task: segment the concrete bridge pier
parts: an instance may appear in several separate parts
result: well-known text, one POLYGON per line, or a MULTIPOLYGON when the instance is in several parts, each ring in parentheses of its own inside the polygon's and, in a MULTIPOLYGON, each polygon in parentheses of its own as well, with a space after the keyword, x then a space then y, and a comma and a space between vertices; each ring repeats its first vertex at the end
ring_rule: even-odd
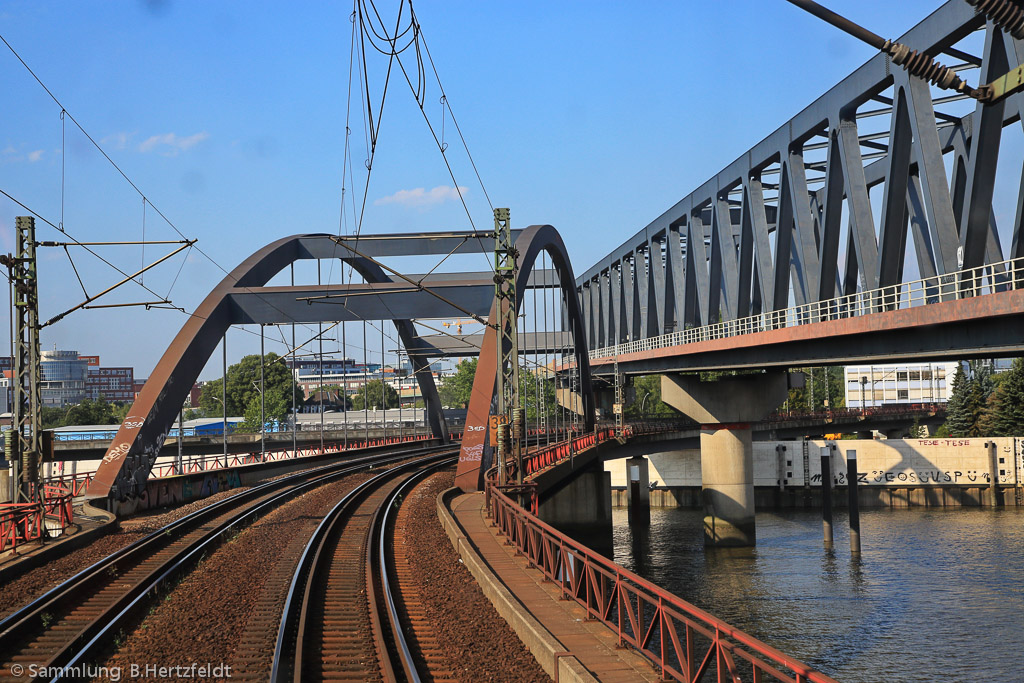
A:
POLYGON ((701 382, 697 376, 662 375, 662 400, 701 424, 700 448, 701 454, 702 498, 705 510, 704 527, 705 546, 750 546, 756 543, 752 434, 750 423, 762 420, 786 400, 790 386, 803 386, 803 373, 774 373, 732 376, 709 382, 701 382))
POLYGON ((578 471, 556 490, 542 494, 539 506, 539 517, 544 521, 610 558, 613 549, 612 527, 611 474, 605 472, 602 463, 598 462, 578 471))
POLYGON ((648 524, 650 520, 650 490, 649 463, 646 457, 638 456, 629 458, 626 462, 627 484, 627 503, 629 520, 631 524, 648 524))

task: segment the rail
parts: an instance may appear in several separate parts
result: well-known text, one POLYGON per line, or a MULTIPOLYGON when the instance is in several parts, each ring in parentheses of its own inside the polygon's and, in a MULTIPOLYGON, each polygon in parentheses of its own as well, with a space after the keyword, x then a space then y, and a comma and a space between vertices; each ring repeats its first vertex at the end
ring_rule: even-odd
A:
MULTIPOLYGON (((314 607, 321 592, 327 593, 327 578, 335 561, 335 551, 330 548, 346 532, 348 520, 373 491, 389 480, 421 468, 427 473, 433 472, 436 465, 444 466, 454 461, 454 449, 444 453, 434 453, 411 462, 401 463, 359 484, 343 496, 323 518, 307 542, 297 563, 286 595, 274 650, 270 678, 273 683, 304 680, 313 660, 319 661, 323 653, 317 646, 318 635, 314 626, 314 607)), ((380 513, 392 508, 402 489, 398 485, 394 493, 378 503, 366 534, 366 575, 363 580, 369 605, 374 644, 385 672, 384 680, 395 680, 390 646, 383 634, 382 620, 374 593, 375 585, 365 580, 371 578, 374 559, 372 544, 383 543, 384 529, 380 513)), ((391 638, 397 637, 396 645, 408 650, 399 631, 392 631, 391 638)), ((357 563, 353 562, 348 568, 353 569, 357 563)), ((419 680, 411 675, 407 680, 419 680)), ((405 671, 415 671, 414 667, 405 671)))
POLYGON ((774 680, 792 683, 836 683, 832 679, 657 586, 559 532, 519 506, 489 479, 487 483, 489 514, 501 533, 548 579, 559 586, 563 598, 574 600, 586 609, 589 618, 600 620, 616 632, 619 646, 629 645, 641 652, 659 668, 663 678, 696 682, 712 670, 718 676, 710 680, 735 682, 774 680))
POLYGON ((591 359, 611 357, 786 328, 802 325, 858 317, 871 314, 976 297, 988 294, 1024 288, 1024 256, 983 266, 856 293, 745 317, 682 330, 595 349, 589 353, 591 359))
POLYGON ((117 634, 139 621, 160 590, 173 585, 219 545, 227 541, 243 527, 279 506, 319 486, 362 471, 439 451, 443 447, 431 446, 405 449, 383 455, 373 455, 295 473, 254 486, 230 498, 215 502, 176 520, 102 559, 0 620, 0 668, 14 661, 33 661, 40 664, 40 670, 53 671, 67 667, 56 679, 79 678, 72 674, 108 646, 117 634))

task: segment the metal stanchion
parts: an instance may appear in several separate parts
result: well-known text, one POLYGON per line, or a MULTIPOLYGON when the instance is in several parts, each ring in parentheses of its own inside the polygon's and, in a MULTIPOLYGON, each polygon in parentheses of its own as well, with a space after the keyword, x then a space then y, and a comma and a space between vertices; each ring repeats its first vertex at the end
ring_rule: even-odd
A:
POLYGON ((848 500, 849 509, 850 543, 851 552, 858 555, 861 551, 859 508, 859 502, 857 493, 858 483, 858 474, 856 454, 856 450, 847 450, 846 454, 847 458, 848 500))
POLYGON ((820 449, 821 467, 822 499, 822 517, 824 544, 827 549, 832 548, 834 539, 833 537, 832 516, 831 487, 832 482, 831 467, 831 447, 825 446, 820 449))

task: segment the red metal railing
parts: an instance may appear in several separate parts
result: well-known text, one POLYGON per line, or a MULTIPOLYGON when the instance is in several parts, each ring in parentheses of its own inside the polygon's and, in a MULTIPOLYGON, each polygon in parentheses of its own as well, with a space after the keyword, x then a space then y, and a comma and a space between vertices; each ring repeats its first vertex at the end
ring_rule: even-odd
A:
MULTIPOLYGON (((648 657, 660 670, 663 677, 694 683, 713 670, 719 682, 778 680, 790 683, 836 683, 833 679, 811 668, 631 572, 549 526, 515 502, 508 494, 521 493, 535 513, 536 503, 530 487, 515 491, 496 485, 492 472, 486 483, 488 512, 501 533, 550 580, 559 584, 563 597, 575 600, 586 609, 589 617, 602 621, 616 632, 619 645, 630 645, 648 657)), ((590 433, 537 450, 524 460, 525 474, 530 475, 616 436, 614 428, 603 426, 590 433)), ((626 436, 680 429, 676 422, 658 423, 633 423, 626 427, 626 436)))
MULTIPOLYGON (((184 456, 180 467, 174 462, 157 465, 153 467, 153 478, 158 478, 216 470, 225 468, 223 454, 212 454, 201 456, 184 456)), ((324 453, 345 450, 341 443, 327 443, 323 449, 318 446, 299 446, 293 457, 291 448, 266 452, 266 461, 275 461, 319 455, 324 453)), ((56 474, 44 479, 45 483, 70 487, 75 496, 82 495, 95 475, 95 469, 73 474, 56 474)), ((433 437, 423 434, 417 434, 401 437, 391 437, 375 439, 350 439, 347 448, 352 449, 425 440, 433 437)), ((262 462, 261 453, 257 451, 248 453, 229 454, 228 468, 262 462)))
POLYGON ((946 412, 947 406, 941 403, 893 403, 873 406, 850 408, 823 409, 810 412, 774 412, 766 418, 764 422, 784 422, 807 419, 824 420, 866 418, 897 417, 913 415, 938 414, 946 412))
POLYGON ((57 528, 51 523, 56 522, 61 531, 73 524, 73 500, 76 494, 71 487, 52 484, 44 484, 42 503, 44 520, 51 521, 50 528, 57 528))
POLYGON ((791 683, 836 683, 833 679, 807 666, 616 564, 551 527, 516 504, 488 480, 489 513, 499 529, 546 577, 560 586, 563 597, 574 600, 586 609, 589 617, 600 620, 616 632, 619 645, 630 645, 648 657, 660 670, 663 677, 690 682, 699 681, 707 672, 714 671, 717 677, 712 680, 733 682, 775 680, 791 683))
MULTIPOLYGON (((591 432, 536 449, 524 457, 523 465, 524 475, 528 477, 546 468, 568 459, 576 453, 616 437, 615 426, 601 425, 591 432)), ((624 432, 626 437, 644 434, 677 430, 681 426, 675 422, 638 422, 625 425, 624 432)))
POLYGON ((42 502, 5 504, 0 507, 0 552, 14 549, 20 544, 42 538, 47 528, 63 531, 73 523, 73 491, 70 487, 44 484, 42 502))
POLYGON ((40 505, 36 503, 11 503, 0 506, 0 553, 15 548, 18 544, 39 539, 44 528, 40 505))

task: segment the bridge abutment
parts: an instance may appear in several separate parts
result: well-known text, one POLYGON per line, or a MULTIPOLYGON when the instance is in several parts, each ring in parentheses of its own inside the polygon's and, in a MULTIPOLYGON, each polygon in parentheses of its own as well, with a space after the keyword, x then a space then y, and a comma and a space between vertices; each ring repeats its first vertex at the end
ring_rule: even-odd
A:
POLYGON ((701 382, 697 376, 662 375, 662 400, 701 424, 700 442, 702 487, 702 501, 705 509, 704 536, 706 546, 755 546, 756 539, 752 433, 750 423, 762 420, 786 399, 790 386, 802 386, 803 374, 775 373, 726 377, 712 382, 701 382))

